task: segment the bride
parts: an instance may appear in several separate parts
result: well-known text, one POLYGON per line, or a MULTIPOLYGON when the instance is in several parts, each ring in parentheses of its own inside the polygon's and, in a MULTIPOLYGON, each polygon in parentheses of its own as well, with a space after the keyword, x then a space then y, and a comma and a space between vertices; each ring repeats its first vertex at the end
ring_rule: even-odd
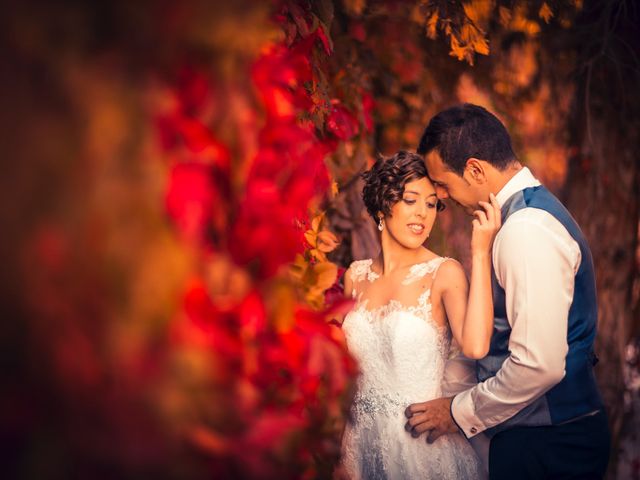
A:
POLYGON ((405 409, 408 405, 442 396, 443 379, 453 337, 467 358, 482 358, 488 351, 493 323, 493 310, 491 296, 491 245, 500 224, 500 210, 494 197, 491 204, 482 201, 473 221, 471 285, 469 289, 464 271, 458 261, 439 256, 423 246, 431 231, 438 211, 445 207, 437 200, 434 187, 428 178, 423 159, 415 154, 402 151, 387 159, 379 159, 364 176, 363 200, 369 213, 375 220, 380 231, 381 253, 377 258, 353 262, 345 275, 345 293, 357 302, 342 322, 348 347, 360 367, 357 391, 343 438, 341 472, 354 479, 476 479, 485 475, 477 456, 467 440, 459 434, 443 435, 430 444, 405 432, 405 409))

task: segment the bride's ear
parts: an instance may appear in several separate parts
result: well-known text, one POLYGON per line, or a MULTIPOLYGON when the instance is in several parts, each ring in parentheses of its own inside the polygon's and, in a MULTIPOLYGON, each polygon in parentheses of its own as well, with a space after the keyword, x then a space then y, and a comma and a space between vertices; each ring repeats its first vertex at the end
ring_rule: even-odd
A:
POLYGON ((482 161, 476 158, 472 157, 467 160, 464 172, 462 177, 466 177, 467 181, 471 183, 478 184, 483 184, 487 182, 487 178, 485 170, 485 166, 482 161))

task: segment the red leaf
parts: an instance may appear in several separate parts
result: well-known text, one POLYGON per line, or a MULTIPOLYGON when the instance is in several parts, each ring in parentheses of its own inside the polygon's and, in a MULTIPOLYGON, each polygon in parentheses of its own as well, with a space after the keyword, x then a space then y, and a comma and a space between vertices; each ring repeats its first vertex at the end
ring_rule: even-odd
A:
POLYGON ((316 31, 316 35, 319 40, 320 40, 323 46, 324 50, 327 55, 331 55, 333 48, 332 50, 331 42, 327 36, 327 34, 322 26, 319 26, 316 31))
POLYGON ((358 132, 358 125, 357 120, 352 113, 336 101, 335 102, 326 121, 327 130, 341 140, 348 140, 354 137, 358 132))
POLYGON ((183 110, 188 115, 197 115, 204 107, 211 95, 211 79, 207 78, 203 73, 198 71, 191 67, 186 66, 180 71, 176 94, 179 100, 183 110))
POLYGON ((369 92, 365 92, 362 96, 362 108, 364 120, 365 127, 368 132, 372 132, 374 124, 372 114, 375 104, 374 100, 372 96, 369 92))
POLYGON ((166 195, 165 202, 168 213, 178 228, 187 239, 198 242, 204 239, 204 235, 212 216, 214 203, 219 197, 214 185, 211 167, 196 163, 181 163, 173 166, 170 172, 168 189, 166 195))
POLYGON ((238 316, 240 320, 242 330, 244 334, 251 338, 255 338, 259 334, 263 333, 267 325, 265 307, 259 294, 254 291, 246 297, 239 307, 238 312, 238 316))

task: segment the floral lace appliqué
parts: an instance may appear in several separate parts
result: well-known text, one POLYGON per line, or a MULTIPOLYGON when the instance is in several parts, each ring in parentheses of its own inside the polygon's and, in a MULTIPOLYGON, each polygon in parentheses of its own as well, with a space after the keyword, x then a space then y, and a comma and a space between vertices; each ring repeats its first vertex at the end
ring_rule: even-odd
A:
POLYGON ((358 295, 356 291, 355 284, 362 281, 366 278, 369 282, 373 282, 380 276, 370 268, 374 260, 371 259, 353 261, 350 267, 352 282, 353 280, 353 287, 351 293, 352 298, 357 298, 359 302, 362 292, 358 295))
POLYGON ((379 274, 375 273, 371 268, 373 261, 372 259, 368 259, 364 260, 354 261, 351 265, 352 278, 354 282, 358 282, 364 280, 365 278, 370 282, 372 282, 379 278, 379 274))
POLYGON ((368 299, 362 300, 358 299, 356 311, 360 313, 366 318, 369 323, 382 321, 394 313, 400 312, 410 314, 422 319, 435 330, 439 338, 437 343, 439 352, 444 356, 448 353, 450 338, 450 332, 447 325, 440 325, 433 319, 430 298, 431 289, 427 289, 419 296, 417 305, 406 305, 397 300, 391 300, 386 304, 370 309, 367 308, 369 301, 368 299))
POLYGON ((421 279, 428 274, 431 274, 436 271, 439 267, 447 258, 445 257, 437 257, 429 261, 413 265, 405 278, 401 283, 404 285, 409 285, 421 279))

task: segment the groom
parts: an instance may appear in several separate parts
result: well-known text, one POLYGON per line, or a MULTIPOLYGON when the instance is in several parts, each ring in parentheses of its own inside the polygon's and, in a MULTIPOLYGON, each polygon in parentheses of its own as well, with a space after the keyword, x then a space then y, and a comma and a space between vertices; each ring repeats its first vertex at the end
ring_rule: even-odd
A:
POLYGON ((596 359, 593 348, 597 319, 596 289, 592 258, 587 242, 575 221, 564 207, 515 157, 507 130, 496 117, 480 106, 465 104, 442 111, 432 118, 421 139, 418 151, 424 158, 439 199, 451 199, 471 214, 494 193, 501 208, 503 225, 495 239, 493 249, 493 281, 494 327, 489 354, 475 365, 478 385, 455 396, 410 405, 406 410, 408 431, 415 436, 428 432, 427 441, 432 442, 442 434, 460 431, 469 439, 483 432, 490 437, 489 470, 490 479, 602 478, 606 470, 609 452, 609 433, 602 401, 592 372, 596 359))

